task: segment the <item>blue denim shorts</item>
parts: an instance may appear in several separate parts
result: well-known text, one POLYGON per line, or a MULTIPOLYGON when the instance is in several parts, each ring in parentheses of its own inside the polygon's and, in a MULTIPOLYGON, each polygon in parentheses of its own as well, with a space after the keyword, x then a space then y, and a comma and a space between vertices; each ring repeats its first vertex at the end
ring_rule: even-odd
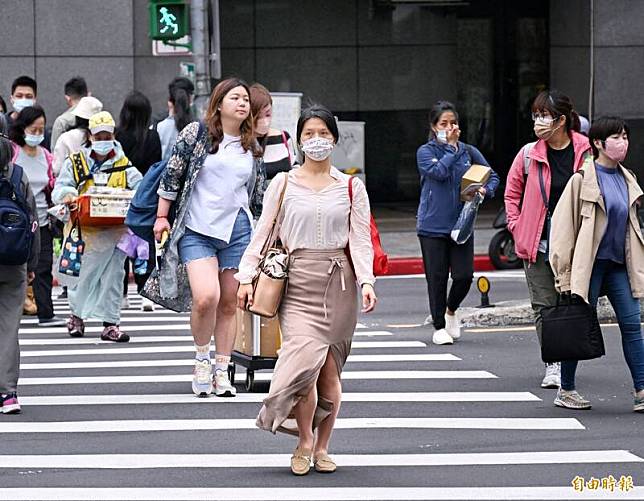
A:
POLYGON ((222 240, 199 233, 187 228, 185 229, 185 233, 179 242, 178 247, 179 255, 182 263, 186 264, 192 261, 206 258, 217 257, 219 270, 234 269, 238 269, 242 256, 250 242, 252 230, 251 224, 245 210, 240 210, 235 221, 229 244, 222 240))

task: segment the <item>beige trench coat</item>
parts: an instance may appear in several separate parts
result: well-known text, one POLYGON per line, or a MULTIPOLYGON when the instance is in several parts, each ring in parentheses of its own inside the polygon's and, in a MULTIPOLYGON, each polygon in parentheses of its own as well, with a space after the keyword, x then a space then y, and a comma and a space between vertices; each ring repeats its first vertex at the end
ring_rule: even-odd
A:
MULTIPOLYGON (((598 249, 605 232, 608 220, 604 201, 598 182, 594 162, 590 158, 580 171, 571 177, 552 216, 549 259, 555 278, 555 286, 558 292, 570 292, 582 297, 588 302, 590 280, 598 249)), ((627 184, 629 200, 629 219, 626 231, 625 250, 625 262, 633 295, 636 299, 644 297, 644 240, 637 215, 638 200, 644 194, 638 184, 635 175, 629 170, 620 165, 619 167, 627 184)))

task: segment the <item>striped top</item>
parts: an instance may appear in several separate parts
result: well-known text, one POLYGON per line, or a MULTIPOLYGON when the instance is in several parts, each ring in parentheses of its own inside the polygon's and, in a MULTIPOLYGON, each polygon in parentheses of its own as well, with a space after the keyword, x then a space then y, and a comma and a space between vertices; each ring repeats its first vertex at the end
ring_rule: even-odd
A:
POLYGON ((288 172, 291 168, 295 161, 295 155, 288 132, 284 131, 274 135, 270 135, 260 140, 260 143, 264 149, 264 153, 263 158, 266 170, 267 179, 272 179, 280 172, 288 172))

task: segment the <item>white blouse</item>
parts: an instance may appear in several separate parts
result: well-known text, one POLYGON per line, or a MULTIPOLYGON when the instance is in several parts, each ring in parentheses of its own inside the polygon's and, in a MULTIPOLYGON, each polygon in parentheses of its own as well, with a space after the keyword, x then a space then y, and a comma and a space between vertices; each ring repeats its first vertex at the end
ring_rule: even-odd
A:
POLYGON ((236 219, 240 209, 244 209, 250 221, 254 220, 249 209, 248 189, 247 185, 252 175, 254 161, 251 151, 244 151, 239 138, 224 133, 224 137, 216 154, 208 154, 199 173, 191 197, 186 219, 186 227, 198 233, 218 239, 228 243, 231 239, 236 219))
POLYGON ((280 195, 287 175, 288 183, 282 209, 282 214, 278 221, 280 225, 279 236, 282 243, 290 252, 300 249, 331 250, 345 248, 348 243, 357 279, 360 284, 374 284, 373 263, 374 256, 370 233, 370 207, 367 192, 363 183, 358 179, 353 180, 353 203, 350 202, 348 188, 349 176, 332 167, 329 174, 337 181, 317 192, 297 182, 296 171, 278 174, 271 182, 264 196, 264 208, 251 242, 243 255, 238 272, 234 277, 243 284, 251 283, 257 266, 261 258, 260 253, 272 228, 272 222, 278 207, 280 195))

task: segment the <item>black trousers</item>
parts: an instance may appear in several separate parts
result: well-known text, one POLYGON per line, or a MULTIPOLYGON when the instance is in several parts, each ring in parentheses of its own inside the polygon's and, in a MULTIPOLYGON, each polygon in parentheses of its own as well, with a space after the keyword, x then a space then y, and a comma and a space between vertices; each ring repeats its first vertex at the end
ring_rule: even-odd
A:
POLYGON ((434 327, 438 330, 445 328, 445 315, 447 307, 452 311, 456 311, 469 292, 473 279, 474 239, 473 235, 465 244, 458 245, 448 237, 429 237, 419 236, 428 288, 429 302, 434 327), (450 272, 453 282, 448 295, 447 289, 450 272))
MULTIPOLYGON (((150 258, 148 259, 146 273, 141 275, 134 273, 134 278, 137 288, 137 292, 140 293, 145 285, 153 270, 156 265, 156 250, 154 241, 148 241, 150 258)), ((128 258, 125 259, 125 272, 123 292, 124 297, 127 295, 130 269, 134 272, 134 259, 128 258)))
POLYGON ((54 315, 54 311, 52 299, 52 287, 53 277, 52 273, 53 257, 53 233, 49 226, 40 227, 40 238, 41 244, 39 258, 34 281, 33 282, 33 290, 38 312, 37 313, 40 320, 51 319, 54 315))

